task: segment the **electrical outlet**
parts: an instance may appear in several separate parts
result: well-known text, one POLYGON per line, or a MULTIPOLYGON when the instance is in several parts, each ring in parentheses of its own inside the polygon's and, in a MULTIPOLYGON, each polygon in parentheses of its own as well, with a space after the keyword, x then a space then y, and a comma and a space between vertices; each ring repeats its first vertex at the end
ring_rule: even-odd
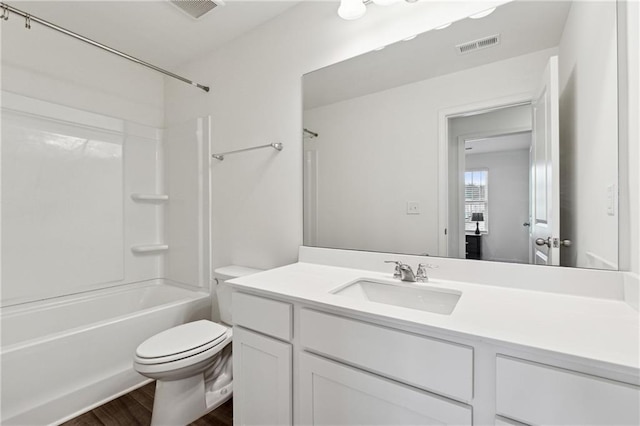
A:
POLYGON ((408 201, 407 204, 407 214, 410 215, 416 215, 420 214, 420 206, 418 201, 408 201))

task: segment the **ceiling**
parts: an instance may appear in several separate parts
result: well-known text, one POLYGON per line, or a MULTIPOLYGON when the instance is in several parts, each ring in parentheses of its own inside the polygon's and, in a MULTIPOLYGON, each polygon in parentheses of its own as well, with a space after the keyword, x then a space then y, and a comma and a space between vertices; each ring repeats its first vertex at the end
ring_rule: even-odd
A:
POLYGON ((557 46, 561 38, 571 2, 567 1, 515 1, 503 5, 490 15, 481 19, 463 19, 444 29, 426 32, 411 40, 398 42, 379 51, 374 51, 304 75, 304 109, 310 109, 455 72, 476 67, 497 61, 557 46), (500 43, 492 47, 464 54, 457 53, 456 45, 480 39, 500 33, 500 43))
POLYGON ((523 132, 503 135, 487 138, 469 140, 465 141, 465 154, 469 155, 517 150, 529 150, 531 143, 531 131, 523 132))
POLYGON ((191 18, 166 1, 149 0, 143 1, 19 1, 7 0, 8 4, 38 17, 121 51, 158 66, 171 69, 183 63, 189 62, 250 31, 299 3, 295 0, 277 1, 259 0, 255 1, 233 0, 226 0, 225 5, 214 9, 198 20, 191 18))

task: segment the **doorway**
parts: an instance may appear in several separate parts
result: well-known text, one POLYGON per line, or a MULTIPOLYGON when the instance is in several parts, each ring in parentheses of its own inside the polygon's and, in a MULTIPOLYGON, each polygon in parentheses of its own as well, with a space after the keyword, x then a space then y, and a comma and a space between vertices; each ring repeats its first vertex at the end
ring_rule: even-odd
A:
POLYGON ((506 262, 529 263, 530 186, 529 171, 531 140, 531 131, 525 131, 480 137, 462 137, 459 143, 464 147, 463 188, 459 195, 464 217, 459 223, 459 233, 465 237, 465 258, 506 262))
POLYGON ((508 262, 529 263, 529 223, 531 198, 530 183, 530 154, 532 125, 531 102, 518 102, 495 107, 486 107, 468 110, 447 116, 448 198, 448 211, 447 254, 453 257, 508 262))

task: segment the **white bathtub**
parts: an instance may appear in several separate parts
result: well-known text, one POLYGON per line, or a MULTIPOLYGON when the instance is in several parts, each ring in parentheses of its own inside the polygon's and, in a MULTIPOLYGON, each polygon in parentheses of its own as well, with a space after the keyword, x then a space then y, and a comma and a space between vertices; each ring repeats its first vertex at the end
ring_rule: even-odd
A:
POLYGON ((36 425, 58 423, 66 420, 144 384, 149 381, 132 369, 132 357, 137 345, 155 333, 179 324, 210 317, 211 301, 208 293, 184 288, 165 280, 154 280, 72 296, 0 309, 1 329, 1 425, 36 425))

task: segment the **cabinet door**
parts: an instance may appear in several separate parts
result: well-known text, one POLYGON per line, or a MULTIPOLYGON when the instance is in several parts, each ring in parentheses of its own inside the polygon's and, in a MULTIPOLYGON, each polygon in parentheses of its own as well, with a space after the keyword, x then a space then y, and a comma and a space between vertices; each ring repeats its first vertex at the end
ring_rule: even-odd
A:
POLYGON ((548 425, 596 425, 609 426, 636 425, 640 424, 640 412, 638 403, 640 399, 640 387, 532 362, 498 355, 496 367, 496 408, 497 414, 531 424, 548 425))
POLYGON ((235 326, 233 332, 234 418, 234 425, 292 425, 292 345, 235 326))
POLYGON ((304 352, 300 356, 300 416, 301 424, 326 425, 448 425, 471 425, 472 409, 464 404, 457 403, 411 387, 304 352))

